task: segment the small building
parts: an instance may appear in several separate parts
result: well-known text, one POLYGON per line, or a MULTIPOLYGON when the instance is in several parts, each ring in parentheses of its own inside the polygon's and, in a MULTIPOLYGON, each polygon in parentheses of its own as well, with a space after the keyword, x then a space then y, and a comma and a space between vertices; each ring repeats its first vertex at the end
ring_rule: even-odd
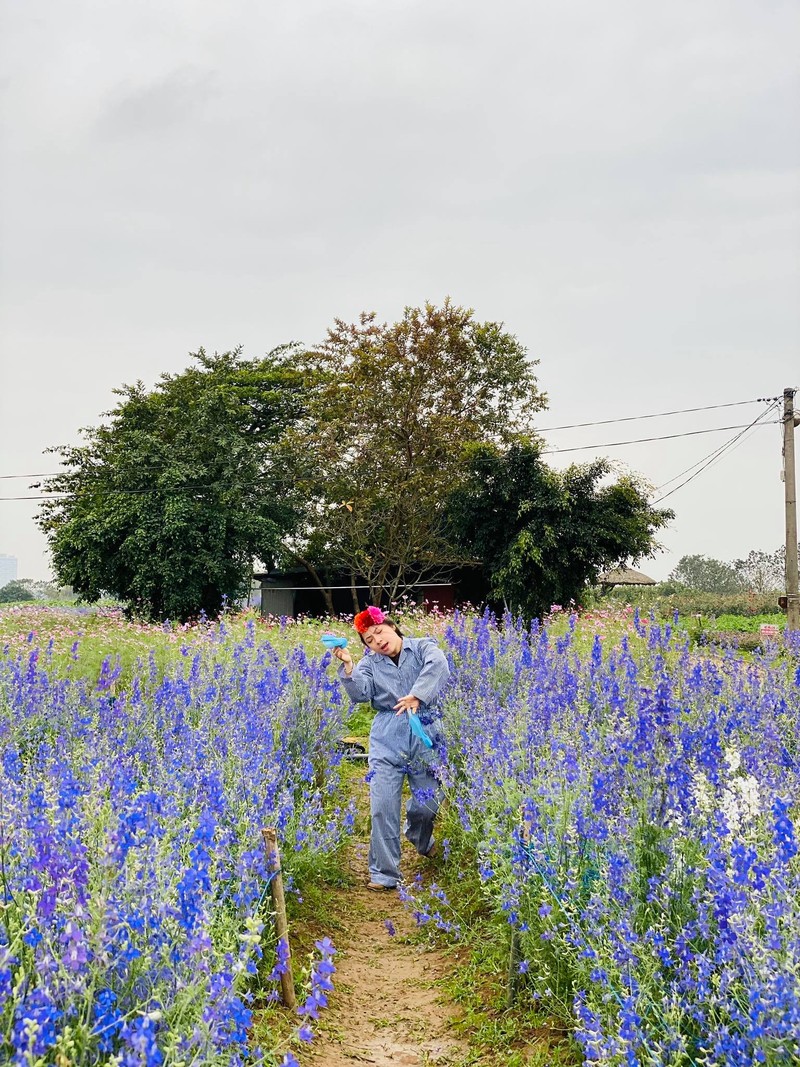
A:
POLYGON ((609 570, 598 576, 597 583, 604 593, 616 586, 654 586, 658 583, 648 576, 631 568, 623 567, 609 570))
MULTIPOLYGON (((295 617, 300 616, 323 617, 329 614, 325 596, 308 571, 302 568, 255 573, 254 580, 260 582, 262 615, 295 617)), ((459 570, 449 581, 422 583, 411 588, 407 595, 417 604, 444 611, 450 611, 467 601, 481 603, 485 596, 483 580, 477 568, 459 570)), ((326 577, 326 590, 330 595, 335 615, 351 615, 355 613, 354 594, 360 611, 370 603, 369 586, 359 581, 353 586, 347 573, 326 577)))

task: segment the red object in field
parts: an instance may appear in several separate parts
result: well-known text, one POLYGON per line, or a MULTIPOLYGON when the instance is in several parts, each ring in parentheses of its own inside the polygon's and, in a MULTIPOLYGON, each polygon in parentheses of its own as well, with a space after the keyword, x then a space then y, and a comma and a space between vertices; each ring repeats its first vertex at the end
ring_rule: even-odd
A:
POLYGON ((767 637, 773 638, 780 636, 780 626, 773 624, 761 624, 759 628, 759 633, 762 638, 767 637))

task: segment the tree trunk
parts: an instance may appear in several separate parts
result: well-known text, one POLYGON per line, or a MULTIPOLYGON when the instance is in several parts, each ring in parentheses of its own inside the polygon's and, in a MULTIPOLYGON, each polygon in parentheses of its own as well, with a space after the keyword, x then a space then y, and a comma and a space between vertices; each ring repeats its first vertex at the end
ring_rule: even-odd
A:
POLYGON ((359 613, 360 609, 358 600, 358 596, 356 586, 356 577, 353 571, 351 569, 350 576, 351 592, 354 616, 359 613))
POLYGON ((284 546, 297 561, 306 568, 322 593, 325 603, 327 612, 331 617, 335 614, 332 596, 330 589, 325 586, 322 581, 317 570, 311 562, 291 548, 284 546))

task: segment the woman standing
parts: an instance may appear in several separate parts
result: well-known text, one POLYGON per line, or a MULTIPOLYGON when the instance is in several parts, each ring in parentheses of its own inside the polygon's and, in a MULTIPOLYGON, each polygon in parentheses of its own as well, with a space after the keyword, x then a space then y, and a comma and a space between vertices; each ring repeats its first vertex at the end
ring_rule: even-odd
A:
POLYGON ((408 776, 411 796, 406 808, 405 835, 421 855, 430 856, 433 851, 433 823, 439 804, 439 786, 429 767, 428 749, 411 728, 408 716, 428 711, 450 675, 446 657, 431 638, 405 638, 398 626, 377 607, 369 607, 355 616, 354 625, 368 653, 356 665, 347 648, 336 648, 333 653, 341 662, 337 675, 353 703, 370 702, 377 713, 372 724, 369 747, 370 793, 372 824, 369 857, 370 889, 377 891, 394 889, 400 879, 400 841, 401 797, 404 777, 408 776))

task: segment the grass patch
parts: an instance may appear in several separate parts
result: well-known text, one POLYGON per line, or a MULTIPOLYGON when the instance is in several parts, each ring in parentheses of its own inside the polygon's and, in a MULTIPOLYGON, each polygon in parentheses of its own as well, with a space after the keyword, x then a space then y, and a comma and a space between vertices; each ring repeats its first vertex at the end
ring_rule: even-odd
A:
POLYGON ((538 1009, 522 975, 515 975, 515 995, 511 1007, 508 1002, 511 927, 491 908, 479 877, 475 852, 465 837, 456 813, 445 805, 437 821, 437 839, 442 845, 432 876, 438 888, 444 890, 447 905, 437 896, 432 903, 444 919, 458 925, 458 940, 437 929, 433 921, 420 926, 418 937, 439 944, 448 943, 454 966, 452 975, 446 983, 447 992, 464 1012, 454 1028, 470 1043, 471 1058, 465 1063, 499 1067, 574 1067, 582 1062, 581 1052, 563 1023, 538 1009), (443 860, 445 842, 449 856, 443 860))
POLYGON ((345 729, 349 735, 359 738, 367 738, 370 733, 372 722, 376 713, 369 704, 365 704, 354 705, 352 711, 345 721, 345 729))
POLYGON ((581 1062, 581 1053, 557 1020, 552 1020, 519 1002, 510 1009, 506 1003, 508 945, 500 938, 483 938, 472 936, 471 944, 452 949, 454 972, 446 984, 447 992, 461 1008, 463 1014, 453 1028, 469 1041, 473 1058, 467 1062, 502 1067, 574 1067, 581 1062))

